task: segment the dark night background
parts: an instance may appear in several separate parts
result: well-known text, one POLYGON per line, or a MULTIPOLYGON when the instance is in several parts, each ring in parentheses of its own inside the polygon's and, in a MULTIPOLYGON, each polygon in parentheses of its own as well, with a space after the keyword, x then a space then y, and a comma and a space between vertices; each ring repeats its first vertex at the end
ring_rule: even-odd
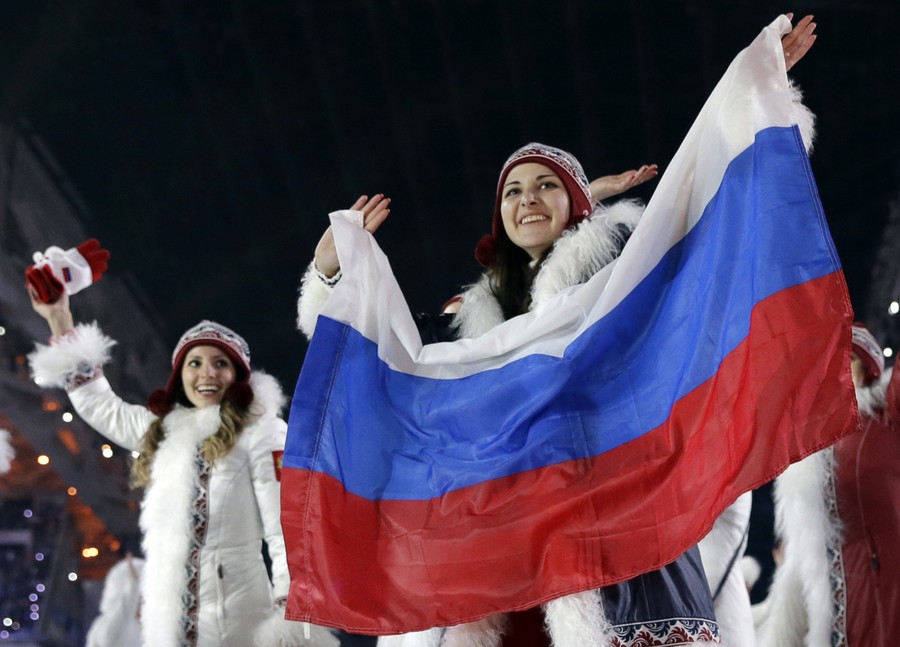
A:
MULTIPOLYGON (((130 273, 145 294, 164 338, 173 343, 183 330, 205 316, 219 320, 246 335, 257 363, 291 386, 300 365, 304 344, 293 328, 295 287, 332 210, 348 206, 361 193, 384 192, 393 198, 393 214, 379 234, 413 309, 432 311, 477 273, 472 245, 488 228, 496 176, 507 154, 529 140, 545 141, 575 152, 592 177, 655 161, 664 169, 712 87, 733 56, 782 10, 815 14, 821 37, 794 73, 819 121, 813 167, 857 310, 865 305, 872 260, 892 200, 900 187, 900 63, 896 32, 900 11, 897 0, 813 2, 794 7, 771 2, 545 2, 501 0, 270 0, 254 1, 4 0, 0 5, 0 118, 38 135, 81 200, 86 229, 113 252, 111 272, 130 273)), ((47 243, 70 245, 80 241, 59 241, 47 230, 47 243)), ((648 198, 655 182, 635 193, 648 198)))
MULTIPOLYGON (((384 192, 393 199, 391 218, 378 234, 413 310, 433 311, 477 274, 473 245, 489 226, 497 173, 508 154, 529 140, 549 143, 575 152, 592 178, 656 161, 663 171, 713 86, 736 53, 781 11, 815 14, 820 36, 813 50, 792 72, 819 121, 812 165, 856 310, 872 322, 883 342, 900 343, 873 278, 890 266, 897 300, 897 264, 877 267, 876 259, 896 259, 900 244, 884 233, 900 196, 900 2, 896 0, 824 0, 807 2, 634 0, 630 2, 503 0, 0 0, 0 122, 43 144, 88 231, 112 251, 110 274, 126 277, 143 296, 152 324, 171 347, 182 331, 202 318, 216 319, 247 336, 256 366, 275 374, 289 392, 293 388, 306 346, 294 326, 297 283, 327 222, 327 212, 349 206, 360 193, 384 192)), ((48 227, 44 244, 75 245, 48 227)), ((632 193, 647 200, 656 181, 632 193)))

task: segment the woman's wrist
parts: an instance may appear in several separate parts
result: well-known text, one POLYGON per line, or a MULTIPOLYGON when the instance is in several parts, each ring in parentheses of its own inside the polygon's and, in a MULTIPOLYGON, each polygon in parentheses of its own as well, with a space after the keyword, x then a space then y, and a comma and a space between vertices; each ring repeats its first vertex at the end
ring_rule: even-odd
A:
POLYGON ((320 269, 314 261, 313 270, 320 282, 328 286, 333 286, 339 281, 342 275, 340 268, 339 266, 334 270, 330 272, 326 272, 320 269))
POLYGON ((47 318, 52 337, 60 337, 73 331, 74 329, 74 321, 71 312, 67 310, 63 312, 55 313, 47 318))

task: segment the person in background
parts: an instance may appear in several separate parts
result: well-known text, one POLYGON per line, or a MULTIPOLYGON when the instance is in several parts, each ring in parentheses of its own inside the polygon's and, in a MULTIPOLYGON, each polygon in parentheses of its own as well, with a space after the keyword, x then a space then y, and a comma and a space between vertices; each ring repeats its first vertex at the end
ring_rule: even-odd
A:
POLYGON ((125 557, 111 568, 106 577, 99 607, 99 614, 92 623, 86 637, 86 647, 141 647, 140 610, 140 587, 145 561, 128 553, 125 557))
POLYGON ((319 627, 307 642, 301 624, 284 621, 281 606, 287 595, 289 580, 280 521, 280 461, 287 427, 280 415, 285 399, 275 378, 251 369, 249 348, 244 338, 225 326, 205 319, 185 332, 175 346, 171 361, 172 371, 164 387, 151 394, 147 405, 129 404, 117 396, 102 371, 115 344, 96 324, 75 324, 65 290, 47 304, 33 285, 28 285, 34 311, 47 321, 52 335, 49 345, 39 344, 29 358, 34 378, 43 388, 64 387, 77 414, 116 445, 140 453, 133 465, 133 483, 145 489, 140 519, 146 565, 143 571, 141 618, 143 644, 156 646, 243 647, 254 645, 334 644, 330 634, 319 627), (261 550, 265 539, 272 564, 271 582, 261 550))
POLYGON ((882 348, 863 324, 853 325, 851 367, 862 424, 832 446, 794 464, 775 481, 776 531, 783 543, 783 563, 777 568, 766 604, 766 616, 759 632, 760 644, 769 647, 803 646, 808 647, 886 647, 900 644, 900 553, 896 548, 900 531, 900 377, 895 370, 885 368, 882 348))

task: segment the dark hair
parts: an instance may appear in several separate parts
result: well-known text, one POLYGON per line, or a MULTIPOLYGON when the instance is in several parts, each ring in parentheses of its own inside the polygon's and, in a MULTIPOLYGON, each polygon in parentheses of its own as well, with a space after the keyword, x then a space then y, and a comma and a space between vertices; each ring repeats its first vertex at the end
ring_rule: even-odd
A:
POLYGON ((490 290, 500 305, 504 318, 508 319, 527 312, 531 304, 531 289, 535 276, 552 249, 548 248, 534 264, 529 254, 510 240, 502 228, 497 238, 495 258, 488 271, 490 290))

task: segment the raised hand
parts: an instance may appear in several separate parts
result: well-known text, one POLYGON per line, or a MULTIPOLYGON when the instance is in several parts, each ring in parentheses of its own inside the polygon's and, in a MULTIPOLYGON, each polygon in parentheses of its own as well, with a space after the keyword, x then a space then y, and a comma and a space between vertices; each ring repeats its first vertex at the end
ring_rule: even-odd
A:
MULTIPOLYGON (((784 55, 785 64, 788 71, 801 60, 815 43, 817 36, 814 32, 817 26, 813 19, 813 15, 807 15, 795 24, 789 33, 782 37, 782 44, 784 55)), ((793 20, 793 13, 787 13, 786 15, 789 20, 793 20)))
POLYGON ((590 182, 590 188, 592 199, 595 204, 605 199, 622 193, 658 175, 658 168, 656 164, 642 165, 639 169, 629 170, 619 174, 600 177, 590 182))
POLYGON ((64 289, 53 303, 44 302, 34 285, 26 284, 26 289, 29 295, 34 311, 47 321, 53 336, 57 337, 67 333, 74 329, 74 322, 70 307, 68 294, 64 289))
MULTIPOLYGON (((369 197, 365 195, 360 196, 350 208, 350 210, 363 212, 363 227, 372 234, 378 229, 390 213, 389 207, 391 200, 380 193, 369 197)), ((338 272, 340 268, 332 230, 330 225, 318 243, 315 252, 315 266, 318 271, 327 277, 332 277, 338 272)))

